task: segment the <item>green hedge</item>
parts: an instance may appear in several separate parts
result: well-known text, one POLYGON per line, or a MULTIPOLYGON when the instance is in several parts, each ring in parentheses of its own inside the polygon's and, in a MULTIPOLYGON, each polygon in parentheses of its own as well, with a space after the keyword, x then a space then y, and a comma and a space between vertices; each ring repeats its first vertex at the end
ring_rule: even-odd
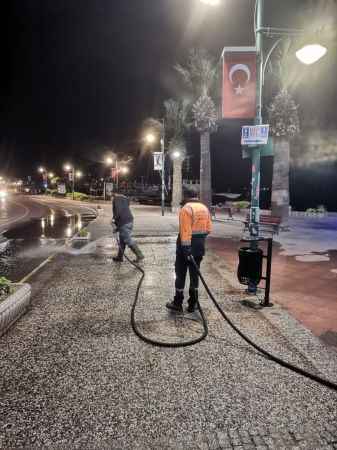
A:
POLYGON ((238 202, 233 202, 232 205, 234 208, 241 209, 245 209, 249 208, 250 204, 248 201, 236 201, 238 202))
MULTIPOLYGON (((82 201, 84 200, 88 200, 88 195, 83 193, 78 192, 74 192, 74 200, 82 201)), ((66 196, 67 198, 72 199, 73 199, 73 194, 71 193, 67 193, 66 196)))
POLYGON ((58 191, 55 189, 46 189, 45 193, 48 195, 54 196, 58 191))

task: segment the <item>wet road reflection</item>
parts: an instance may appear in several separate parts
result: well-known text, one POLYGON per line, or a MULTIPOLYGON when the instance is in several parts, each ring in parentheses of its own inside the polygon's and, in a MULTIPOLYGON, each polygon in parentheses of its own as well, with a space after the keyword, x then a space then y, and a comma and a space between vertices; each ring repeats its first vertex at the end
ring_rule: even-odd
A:
POLYGON ((86 226, 90 221, 87 215, 83 220, 80 214, 71 215, 52 210, 50 214, 38 219, 34 219, 27 223, 19 225, 3 234, 0 243, 0 272, 1 276, 5 276, 14 282, 19 281, 46 258, 57 251, 62 251, 67 240, 72 237, 82 228, 86 226))

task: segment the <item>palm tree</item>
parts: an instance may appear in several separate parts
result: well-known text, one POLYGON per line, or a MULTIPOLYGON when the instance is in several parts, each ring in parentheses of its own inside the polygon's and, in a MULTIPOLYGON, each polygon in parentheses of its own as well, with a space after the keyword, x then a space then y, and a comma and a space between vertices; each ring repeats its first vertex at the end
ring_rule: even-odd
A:
POLYGON ((185 83, 190 88, 193 95, 193 99, 192 114, 195 126, 200 133, 200 198, 207 206, 211 207, 212 198, 211 175, 210 140, 210 134, 216 130, 217 114, 215 104, 211 96, 213 87, 215 86, 217 78, 217 68, 211 56, 204 50, 191 50, 189 56, 186 66, 178 65, 175 67, 185 83))
POLYGON ((177 101, 173 99, 169 99, 164 102, 165 112, 165 121, 166 135, 168 139, 168 144, 169 152, 173 159, 173 176, 172 199, 172 211, 176 212, 180 205, 182 198, 182 165, 186 155, 186 146, 184 136, 188 122, 189 102, 186 100, 177 101))
POLYGON ((298 111, 298 107, 295 103, 289 91, 291 86, 298 82, 298 67, 291 56, 292 52, 290 51, 291 43, 290 39, 284 40, 275 53, 275 57, 270 64, 270 74, 273 78, 274 89, 278 93, 274 97, 269 107, 267 108, 271 133, 273 137, 274 156, 273 163, 272 195, 271 204, 272 214, 281 217, 283 226, 287 226, 289 215, 289 180, 290 158, 290 144, 292 139, 298 135, 300 131, 298 111))
POLYGON ((289 176, 290 154, 290 139, 294 137, 298 134, 300 129, 299 125, 298 108, 288 91, 285 87, 276 96, 268 109, 271 132, 274 137, 274 154, 273 169, 272 192, 272 201, 271 199, 272 214, 281 217, 283 225, 287 225, 289 214, 289 176))

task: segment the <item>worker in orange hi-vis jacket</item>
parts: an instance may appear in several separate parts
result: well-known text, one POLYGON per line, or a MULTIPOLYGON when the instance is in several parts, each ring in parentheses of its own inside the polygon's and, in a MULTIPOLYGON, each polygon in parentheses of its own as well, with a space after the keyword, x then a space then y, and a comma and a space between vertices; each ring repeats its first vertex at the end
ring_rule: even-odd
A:
POLYGON ((197 266, 199 267, 205 253, 205 243, 207 235, 211 232, 212 225, 210 212, 207 207, 196 198, 187 199, 179 214, 179 234, 177 239, 176 250, 175 272, 176 276, 175 285, 175 295, 173 301, 166 304, 167 308, 174 312, 183 312, 183 307, 184 291, 187 269, 189 269, 190 283, 188 305, 187 312, 194 312, 198 301, 198 293, 199 277, 194 265, 191 261, 192 255, 197 266))

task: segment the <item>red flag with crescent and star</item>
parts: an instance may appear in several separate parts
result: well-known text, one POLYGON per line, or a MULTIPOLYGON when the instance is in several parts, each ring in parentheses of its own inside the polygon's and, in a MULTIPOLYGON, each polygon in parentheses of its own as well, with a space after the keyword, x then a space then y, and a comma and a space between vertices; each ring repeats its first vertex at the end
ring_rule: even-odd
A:
POLYGON ((231 47, 224 48, 222 56, 223 61, 222 112, 222 117, 226 119, 235 119, 254 118, 256 111, 256 47, 231 47))

